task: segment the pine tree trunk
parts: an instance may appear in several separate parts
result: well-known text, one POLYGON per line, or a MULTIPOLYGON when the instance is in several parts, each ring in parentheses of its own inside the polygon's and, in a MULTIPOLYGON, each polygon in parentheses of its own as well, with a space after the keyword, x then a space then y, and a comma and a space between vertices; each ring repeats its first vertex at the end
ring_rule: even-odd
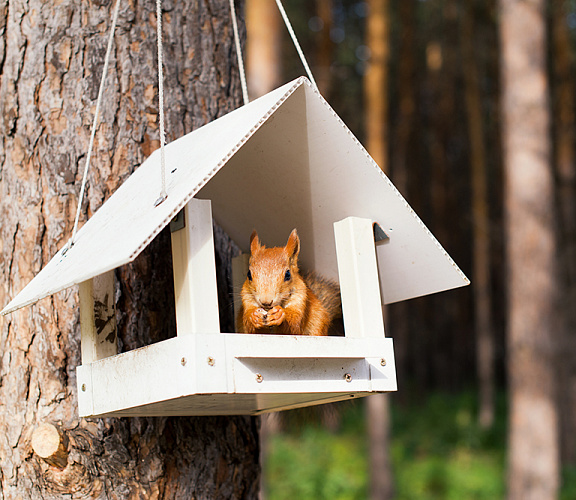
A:
POLYGON ((559 389, 562 395, 559 401, 562 442, 561 447, 562 459, 569 463, 576 463, 576 422, 574 418, 576 414, 576 310, 573 306, 576 300, 576 183, 575 148, 576 126, 574 112, 574 97, 573 93, 574 71, 572 60, 572 51, 569 27, 567 21, 567 1, 554 0, 551 5, 552 72, 554 85, 552 89, 553 100, 555 171, 557 182, 557 194, 559 230, 559 261, 562 271, 560 284, 561 288, 561 358, 558 364, 560 370, 559 389))
MULTIPOLYGON (((416 2, 412 0, 403 0, 398 6, 397 23, 403 27, 399 34, 398 47, 398 68, 395 86, 398 103, 397 117, 396 121, 390 129, 390 162, 391 177, 396 187, 405 197, 409 197, 409 165, 419 161, 412 156, 418 153, 418 145, 422 142, 416 138, 417 103, 416 94, 417 69, 416 58, 416 2)), ((414 360, 416 356, 411 352, 413 344, 410 338, 411 329, 410 325, 411 315, 409 311, 410 305, 404 301, 392 305, 387 308, 391 334, 394 340, 397 377, 400 382, 405 381, 409 370, 409 359, 414 360)), ((397 396, 402 399, 404 395, 401 390, 397 396)), ((423 364, 418 360, 414 365, 419 366, 423 364)))
MULTIPOLYGON (((256 420, 247 417, 78 419, 75 367, 80 363, 78 295, 74 287, 0 319, 0 499, 98 498, 103 499, 148 498, 257 498, 259 476, 256 420), (50 424, 57 432, 51 434, 58 456, 46 461, 31 443, 41 424, 50 424)), ((0 73, 0 305, 19 292, 70 237, 102 68, 113 4, 109 1, 100 2, 9 0, 0 11, 0 73)), ((96 139, 83 214, 90 215, 158 145, 155 28, 155 3, 122 3, 121 8, 101 122, 96 139)), ((240 103, 240 90, 227 0, 164 2, 165 109, 168 140, 172 140, 233 109, 240 103)), ((169 233, 163 232, 135 262, 116 271, 120 350, 127 350, 175 335, 175 328, 169 233)))
POLYGON ((556 377, 557 315, 556 292, 558 284, 555 254, 556 245, 553 180, 550 149, 548 87, 546 72, 545 1, 501 0, 502 88, 504 160, 506 179, 506 208, 507 256, 509 273, 508 314, 508 369, 510 394, 508 496, 509 500, 552 500, 557 498, 559 484, 558 421, 556 394, 556 377))
POLYGON ((474 6, 466 3, 462 7, 461 35, 463 55, 462 69, 464 78, 471 160, 472 180, 473 261, 474 315, 476 342, 476 351, 479 392, 479 412, 478 417, 480 425, 485 428, 491 427, 494 420, 495 407, 494 395, 495 389, 494 360, 494 341, 492 329, 492 314, 490 300, 491 291, 490 266, 490 223, 488 199, 487 175, 480 81, 477 59, 474 48, 474 6))
POLYGON ((282 83, 282 62, 281 53, 282 49, 281 24, 281 16, 274 1, 266 0, 246 0, 246 22, 248 33, 246 44, 247 84, 251 98, 257 98, 271 91, 282 83))
MULTIPOLYGON (((384 171, 388 171, 388 95, 389 53, 389 6, 387 1, 369 1, 369 15, 367 19, 366 43, 371 53, 364 79, 366 138, 367 149, 376 162, 384 171)), ((388 394, 372 395, 366 400, 366 415, 369 444, 370 474, 370 498, 374 500, 385 500, 393 497, 393 482, 390 455, 390 403, 388 394)))
POLYGON ((317 17, 322 20, 322 26, 317 35, 316 42, 316 63, 314 68, 315 78, 320 92, 325 99, 329 102, 331 101, 332 83, 332 68, 335 58, 335 45, 331 38, 331 32, 333 25, 333 0, 316 0, 317 17))

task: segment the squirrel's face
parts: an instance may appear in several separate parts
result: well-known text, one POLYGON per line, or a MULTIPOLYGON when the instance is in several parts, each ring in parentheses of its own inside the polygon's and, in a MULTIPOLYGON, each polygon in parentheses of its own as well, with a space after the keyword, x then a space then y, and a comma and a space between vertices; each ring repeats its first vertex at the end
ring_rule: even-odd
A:
POLYGON ((296 284, 299 279, 298 266, 299 240, 295 230, 291 234, 286 247, 267 248, 260 244, 257 234, 253 233, 251 240, 251 255, 248 274, 245 287, 259 307, 270 309, 276 306, 284 307, 289 300, 296 284))

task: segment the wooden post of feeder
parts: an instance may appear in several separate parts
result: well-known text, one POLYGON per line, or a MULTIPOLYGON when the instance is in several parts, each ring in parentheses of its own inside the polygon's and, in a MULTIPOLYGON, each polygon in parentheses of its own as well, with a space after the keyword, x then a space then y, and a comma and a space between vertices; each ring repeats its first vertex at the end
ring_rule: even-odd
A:
POLYGON ((335 237, 345 332, 346 337, 371 337, 380 338, 385 336, 376 254, 372 220, 355 217, 349 217, 334 224, 335 237))
POLYGON ((220 333, 216 274, 211 204, 210 200, 201 200, 193 198, 182 211, 184 218, 183 222, 177 226, 172 225, 172 252, 176 309, 177 330, 179 335, 198 333, 220 333))

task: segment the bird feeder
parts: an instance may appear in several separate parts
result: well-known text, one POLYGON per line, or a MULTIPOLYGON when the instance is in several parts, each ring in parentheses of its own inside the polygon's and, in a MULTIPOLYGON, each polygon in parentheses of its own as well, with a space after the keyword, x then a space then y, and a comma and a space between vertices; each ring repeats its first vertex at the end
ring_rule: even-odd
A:
POLYGON ((78 232, 74 245, 58 252, 47 265, 1 313, 6 314, 77 283, 80 287, 82 365, 77 368, 79 414, 83 416, 138 416, 256 414, 343 400, 397 390, 392 339, 385 337, 381 305, 466 285, 468 280, 339 117, 305 78, 300 78, 166 145, 167 199, 155 206, 160 157, 156 151, 139 167, 78 232), (222 333, 219 326, 212 222, 213 217, 246 252, 251 231, 256 228, 268 245, 282 245, 293 228, 297 228, 301 239, 300 266, 340 281, 345 329, 345 337, 313 337, 222 333), (114 269, 134 260, 153 238, 179 215, 172 225, 172 247, 178 336, 128 352, 117 353, 114 301, 114 269), (375 242, 374 222, 380 235, 375 242))

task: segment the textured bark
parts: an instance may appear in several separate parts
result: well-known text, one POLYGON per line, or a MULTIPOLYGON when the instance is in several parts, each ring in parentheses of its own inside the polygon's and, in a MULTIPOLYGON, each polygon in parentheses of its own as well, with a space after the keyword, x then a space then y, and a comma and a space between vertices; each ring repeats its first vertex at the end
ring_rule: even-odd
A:
POLYGON ((556 292, 558 285, 555 252, 554 186, 550 151, 548 87, 546 72, 546 53, 545 4, 544 0, 501 0, 502 88, 504 159, 506 178, 506 207, 507 253, 509 274, 508 313, 508 370, 510 390, 508 496, 509 500, 551 500, 557 498, 559 482, 558 423, 556 392, 557 303, 556 292))
MULTIPOLYGON (((99 498, 256 498, 259 476, 256 422, 250 418, 139 418, 86 420, 78 418, 75 368, 80 362, 78 292, 74 287, 0 319, 0 499, 99 498), (33 453, 30 437, 40 423, 54 424, 68 437, 68 465, 62 470, 49 465, 33 453)), ((22 289, 70 236, 106 46, 113 3, 107 0, 91 3, 64 0, 53 4, 34 0, 8 0, 0 9, 0 116, 0 305, 22 289)), ((154 2, 125 2, 121 8, 110 71, 83 212, 89 216, 158 145, 154 2)), ((174 139, 238 106, 240 90, 227 0, 164 1, 165 103, 168 140, 174 139)), ((169 235, 163 232, 134 263, 117 270, 118 326, 122 351, 175 335, 169 235)))

